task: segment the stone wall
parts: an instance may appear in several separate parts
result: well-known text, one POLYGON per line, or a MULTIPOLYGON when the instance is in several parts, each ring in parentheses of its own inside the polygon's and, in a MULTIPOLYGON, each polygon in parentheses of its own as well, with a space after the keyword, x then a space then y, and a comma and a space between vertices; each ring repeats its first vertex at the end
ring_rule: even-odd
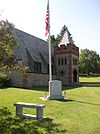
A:
MULTIPOLYGON (((11 86, 18 87, 30 88, 34 87, 43 86, 48 86, 49 82, 49 75, 47 74, 43 74, 29 73, 24 74, 17 72, 13 71, 9 73, 11 81, 11 86)), ((56 75, 53 75, 53 79, 56 79, 56 75)))

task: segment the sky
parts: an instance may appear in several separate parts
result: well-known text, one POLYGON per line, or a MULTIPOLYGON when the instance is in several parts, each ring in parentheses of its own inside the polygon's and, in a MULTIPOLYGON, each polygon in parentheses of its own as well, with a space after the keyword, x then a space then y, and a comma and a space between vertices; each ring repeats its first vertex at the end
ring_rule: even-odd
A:
MULTIPOLYGON (((100 0, 49 0, 50 2, 50 27, 51 35, 55 35, 55 36, 60 33, 61 28, 65 25, 67 26, 70 33, 71 33, 76 46, 78 46, 80 50, 83 49, 87 48, 87 49, 95 51, 100 55, 100 7, 100 0)), ((45 18, 47 6, 47 0, 0 0, 0 20, 7 20, 15 25, 15 27, 23 31, 42 39, 46 40, 45 35, 45 18)))

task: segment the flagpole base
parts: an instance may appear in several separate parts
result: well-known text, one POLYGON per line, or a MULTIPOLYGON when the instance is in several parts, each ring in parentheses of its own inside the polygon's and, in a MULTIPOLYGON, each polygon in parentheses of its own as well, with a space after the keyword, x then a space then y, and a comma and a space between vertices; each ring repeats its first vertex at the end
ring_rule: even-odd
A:
POLYGON ((48 96, 47 95, 46 100, 63 100, 64 98, 64 96, 48 96))

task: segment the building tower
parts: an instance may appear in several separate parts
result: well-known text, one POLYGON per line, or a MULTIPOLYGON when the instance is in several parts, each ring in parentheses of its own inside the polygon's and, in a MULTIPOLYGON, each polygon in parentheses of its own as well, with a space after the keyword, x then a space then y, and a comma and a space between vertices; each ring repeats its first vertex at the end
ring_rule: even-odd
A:
POLYGON ((55 66, 56 70, 57 78, 58 79, 62 81, 63 85, 69 85, 69 86, 78 84, 79 80, 79 65, 78 67, 79 59, 79 48, 75 46, 74 41, 72 39, 71 35, 68 30, 69 29, 67 29, 64 34, 61 41, 58 45, 59 46, 55 46, 54 49, 54 56, 55 66))

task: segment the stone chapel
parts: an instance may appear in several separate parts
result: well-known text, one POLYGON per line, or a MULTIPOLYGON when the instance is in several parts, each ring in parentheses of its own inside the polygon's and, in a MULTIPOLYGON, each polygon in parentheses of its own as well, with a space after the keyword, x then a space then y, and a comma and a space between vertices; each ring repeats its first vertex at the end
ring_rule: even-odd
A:
MULTIPOLYGON (((15 29, 14 32, 15 35, 17 40, 17 44, 14 48, 14 53, 17 64, 22 67, 22 66, 27 67, 28 71, 26 74, 23 74, 19 72, 12 71, 10 72, 11 82, 12 86, 20 87, 24 87, 28 88, 36 86, 48 86, 49 78, 49 57, 48 42, 36 37, 17 29, 15 29)), ((67 85, 69 86, 78 84, 79 80, 79 48, 75 45, 70 33, 67 29, 63 36, 63 37, 60 43, 56 46, 52 45, 52 68, 53 80, 61 80, 63 85, 67 85)))

